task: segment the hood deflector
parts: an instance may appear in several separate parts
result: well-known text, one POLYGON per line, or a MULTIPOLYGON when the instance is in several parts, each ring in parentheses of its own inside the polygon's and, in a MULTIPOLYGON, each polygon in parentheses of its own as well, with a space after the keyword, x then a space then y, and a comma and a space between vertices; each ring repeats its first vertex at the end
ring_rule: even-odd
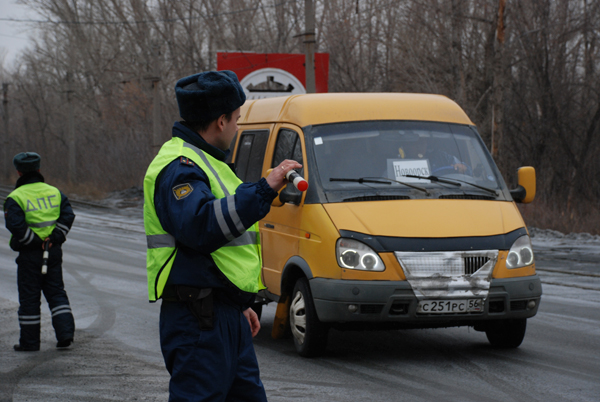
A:
POLYGON ((373 236, 362 233, 345 230, 339 230, 341 237, 356 239, 366 244, 378 252, 415 251, 413 252, 436 251, 454 251, 461 250, 465 251, 474 250, 508 250, 517 238, 528 234, 524 227, 508 233, 500 235, 447 238, 413 238, 378 236, 373 236))

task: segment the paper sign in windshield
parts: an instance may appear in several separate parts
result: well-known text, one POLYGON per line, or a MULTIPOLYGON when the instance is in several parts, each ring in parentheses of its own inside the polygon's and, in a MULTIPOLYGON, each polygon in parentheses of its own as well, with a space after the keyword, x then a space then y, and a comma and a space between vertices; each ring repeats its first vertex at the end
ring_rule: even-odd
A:
POLYGON ((429 176, 430 174, 430 170, 428 160, 424 159, 417 159, 413 160, 405 159, 400 160, 396 159, 388 159, 388 175, 398 181, 409 182, 421 182, 424 180, 405 177, 406 175, 429 176))

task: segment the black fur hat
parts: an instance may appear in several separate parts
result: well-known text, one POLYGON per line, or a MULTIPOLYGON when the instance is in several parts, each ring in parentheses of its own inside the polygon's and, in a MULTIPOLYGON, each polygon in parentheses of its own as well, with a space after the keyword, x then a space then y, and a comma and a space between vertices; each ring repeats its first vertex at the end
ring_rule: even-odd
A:
POLYGON ((188 122, 211 121, 216 120, 219 116, 232 112, 244 104, 246 97, 242 87, 235 73, 231 71, 226 70, 224 71, 210 71, 200 73, 180 79, 175 86, 175 91, 181 118, 188 122))
POLYGON ((40 155, 34 152, 23 152, 16 155, 13 160, 13 163, 17 171, 24 173, 32 171, 36 171, 40 169, 40 165, 41 159, 40 155))

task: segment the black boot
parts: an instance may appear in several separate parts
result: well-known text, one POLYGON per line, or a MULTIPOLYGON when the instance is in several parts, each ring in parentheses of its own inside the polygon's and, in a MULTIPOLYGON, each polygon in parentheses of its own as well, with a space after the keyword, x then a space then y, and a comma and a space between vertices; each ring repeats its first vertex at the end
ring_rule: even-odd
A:
POLYGON ((20 352, 39 351, 40 349, 40 347, 39 346, 35 347, 25 347, 19 344, 17 344, 13 346, 14 350, 20 352))
POLYGON ((59 348, 66 348, 70 346, 73 342, 73 339, 66 339, 68 340, 58 341, 56 347, 59 348))

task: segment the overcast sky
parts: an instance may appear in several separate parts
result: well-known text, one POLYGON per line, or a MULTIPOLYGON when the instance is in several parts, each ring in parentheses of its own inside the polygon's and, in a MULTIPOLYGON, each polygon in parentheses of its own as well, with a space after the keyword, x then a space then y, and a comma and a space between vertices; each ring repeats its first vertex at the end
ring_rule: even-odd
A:
POLYGON ((5 67, 8 67, 15 59, 21 50, 25 48, 28 43, 29 31, 31 31, 31 25, 26 23, 5 21, 4 19, 39 19, 38 15, 25 6, 17 4, 15 0, 0 0, 0 48, 7 52, 5 62, 5 67))

